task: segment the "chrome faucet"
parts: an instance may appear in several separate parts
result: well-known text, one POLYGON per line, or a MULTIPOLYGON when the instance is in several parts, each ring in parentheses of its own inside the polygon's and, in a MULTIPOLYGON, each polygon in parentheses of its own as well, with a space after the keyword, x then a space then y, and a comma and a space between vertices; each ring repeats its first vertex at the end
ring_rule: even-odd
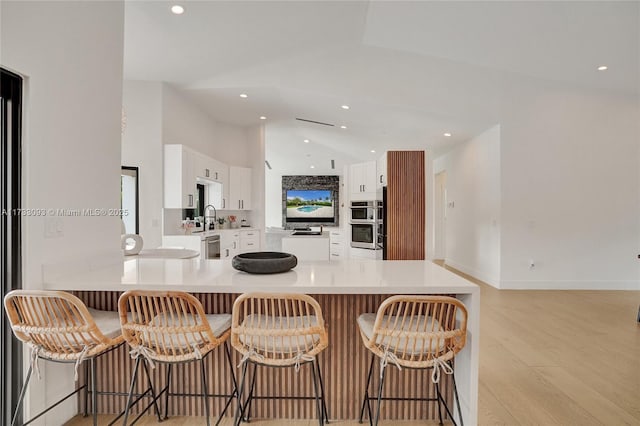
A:
POLYGON ((213 217, 213 222, 209 220, 209 229, 214 229, 215 227, 215 223, 217 220, 217 211, 215 207, 210 204, 205 206, 204 210, 204 214, 205 228, 206 226, 207 218, 209 218, 213 217), (207 209, 211 207, 214 211, 214 215, 212 216, 207 216, 207 209))

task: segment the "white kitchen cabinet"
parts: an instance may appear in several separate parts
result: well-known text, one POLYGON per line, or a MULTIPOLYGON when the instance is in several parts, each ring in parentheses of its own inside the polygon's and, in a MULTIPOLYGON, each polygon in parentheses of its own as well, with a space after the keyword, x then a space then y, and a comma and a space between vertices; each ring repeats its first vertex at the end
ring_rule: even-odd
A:
POLYGON ((369 161, 371 162, 352 164, 350 167, 350 186, 351 200, 375 200, 377 187, 376 180, 376 161, 369 161))
POLYGON ((221 230, 220 235, 221 259, 231 259, 236 255, 240 253, 240 232, 237 230, 221 230))
POLYGON ((240 253, 260 251, 260 230, 240 230, 240 253))
POLYGON ((342 260, 346 258, 345 246, 345 242, 343 237, 343 233, 341 229, 333 229, 329 231, 329 237, 330 242, 329 251, 329 260, 342 260))
POLYGON ((229 197, 230 203, 227 209, 230 210, 251 210, 252 169, 248 168, 231 166, 229 169, 229 197))
POLYGON ((195 161, 195 153, 182 145, 176 144, 169 144, 164 146, 164 208, 195 208, 196 177, 194 159, 195 161))
POLYGON ((380 158, 377 162, 377 170, 376 183, 378 190, 387 185, 387 156, 386 151, 380 158))

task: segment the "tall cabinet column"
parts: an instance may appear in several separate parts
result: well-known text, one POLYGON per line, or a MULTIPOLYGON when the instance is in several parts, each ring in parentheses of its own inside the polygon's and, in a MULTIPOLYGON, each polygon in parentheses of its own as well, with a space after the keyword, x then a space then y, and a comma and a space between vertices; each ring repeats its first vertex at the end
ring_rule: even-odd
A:
POLYGON ((387 232, 387 260, 425 260, 425 151, 387 151, 387 171, 388 175, 387 192, 387 213, 386 222, 387 232))

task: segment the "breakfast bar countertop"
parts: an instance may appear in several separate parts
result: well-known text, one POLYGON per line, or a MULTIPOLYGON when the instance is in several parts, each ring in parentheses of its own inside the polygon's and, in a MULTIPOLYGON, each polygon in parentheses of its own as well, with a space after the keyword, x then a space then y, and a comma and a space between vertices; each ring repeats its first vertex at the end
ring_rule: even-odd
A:
POLYGON ((229 260, 169 259, 133 258, 117 264, 92 266, 86 263, 81 267, 65 267, 61 265, 46 268, 43 272, 44 288, 64 290, 125 290, 135 288, 177 290, 208 293, 239 293, 251 291, 286 292, 317 294, 389 294, 409 293, 418 294, 470 294, 479 293, 479 287, 459 276, 429 261, 380 261, 364 259, 354 259, 342 261, 300 261, 294 269, 284 273, 264 275, 255 275, 233 269, 229 260))
MULTIPOLYGON (((43 267, 43 287, 49 289, 75 291, 96 303, 117 299, 117 293, 128 289, 179 290, 195 293, 212 306, 225 306, 229 311, 235 295, 246 292, 262 291, 272 293, 301 293, 314 295, 333 313, 327 317, 334 334, 330 359, 339 359, 344 351, 357 352, 359 341, 354 328, 356 312, 374 311, 369 305, 372 300, 383 300, 386 294, 440 294, 453 295, 466 305, 468 312, 467 345, 456 357, 455 372, 464 421, 471 425, 477 424, 478 406, 478 387, 480 287, 429 261, 384 261, 365 259, 352 259, 341 261, 300 261, 296 267, 288 272, 266 275, 253 275, 233 269, 230 260, 172 259, 134 258, 116 262, 94 258, 89 261, 43 267)), ((342 402, 346 415, 356 419, 359 402, 353 399, 353 383, 328 378, 329 385, 341 389, 342 395, 351 395, 342 402)), ((351 372, 358 371, 363 378, 367 370, 361 367, 367 363, 366 357, 349 357, 340 364, 351 372)), ((99 309, 110 309, 106 306, 95 306, 99 309)), ((128 352, 121 355, 127 360, 128 352)))

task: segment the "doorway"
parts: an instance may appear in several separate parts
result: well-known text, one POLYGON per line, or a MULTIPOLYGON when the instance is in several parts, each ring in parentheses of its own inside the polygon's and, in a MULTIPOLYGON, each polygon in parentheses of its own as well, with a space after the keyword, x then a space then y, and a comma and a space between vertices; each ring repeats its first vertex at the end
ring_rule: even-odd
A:
MULTIPOLYGON (((23 82, 21 77, 0 67, 0 132, 1 194, 0 198, 2 213, 0 217, 0 269, 2 292, 2 298, 12 290, 22 288, 21 223, 21 141, 22 119, 22 92, 23 82)), ((22 344, 13 335, 4 311, 1 318, 1 334, 2 346, 0 367, 1 395, 0 424, 10 424, 22 380, 22 344)), ((22 418, 18 415, 16 423, 22 423, 22 418)))
POLYGON ((444 260, 446 257, 446 208, 447 204, 446 200, 447 196, 446 184, 447 178, 447 174, 446 170, 440 172, 435 175, 435 195, 434 230, 434 259, 439 259, 444 260))

